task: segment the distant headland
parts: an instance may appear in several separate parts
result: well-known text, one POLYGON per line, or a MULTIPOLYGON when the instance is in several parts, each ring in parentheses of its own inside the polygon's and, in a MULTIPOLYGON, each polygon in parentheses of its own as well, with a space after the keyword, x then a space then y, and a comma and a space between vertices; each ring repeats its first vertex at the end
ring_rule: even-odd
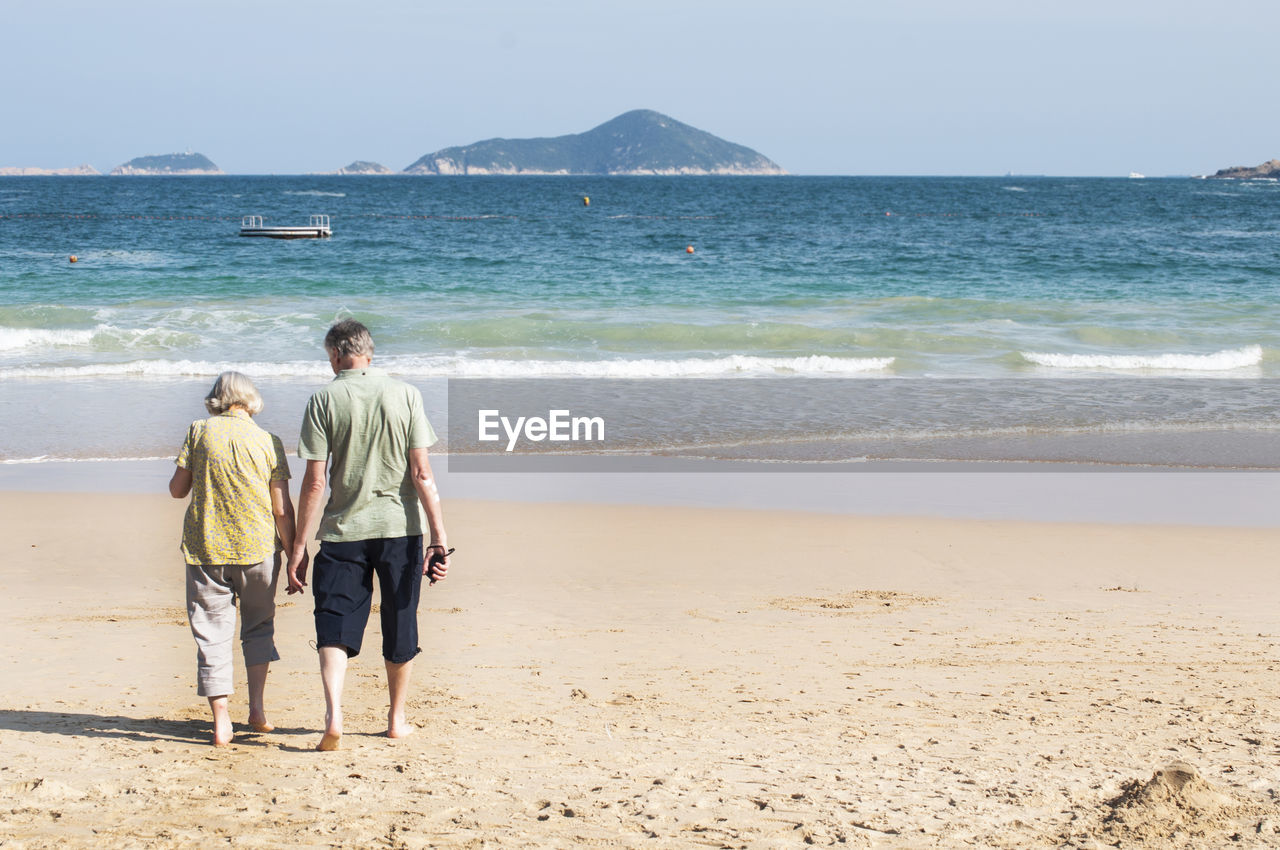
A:
POLYGON ((35 167, 0 167, 0 177, 9 176, 97 176, 102 173, 89 164, 83 164, 75 167, 48 169, 35 167))
POLYGON ((1214 178, 1248 179, 1267 178, 1280 178, 1280 160, 1274 159, 1260 165, 1251 167, 1240 166, 1222 169, 1210 176, 1214 178))
POLYGON ((110 174, 114 176, 133 176, 142 175, 146 176, 167 175, 220 175, 225 173, 203 154, 188 152, 160 155, 152 155, 137 157, 113 169, 110 174))
MULTIPOLYGON (((626 112, 586 132, 546 138, 484 140, 469 145, 449 147, 422 156, 398 173, 376 162, 357 160, 331 173, 341 175, 783 175, 787 173, 781 166, 751 148, 730 142, 655 111, 642 109, 626 112)), ((225 173, 205 155, 189 152, 137 157, 110 170, 111 176, 164 175, 221 175, 225 173)), ((86 165, 68 169, 0 168, 0 176, 69 175, 98 175, 98 170, 86 165)))
POLYGON ((555 174, 608 175, 778 175, 786 173, 780 166, 752 149, 722 139, 652 110, 632 110, 584 133, 548 138, 516 139, 491 139, 460 147, 450 147, 425 155, 404 169, 406 174, 429 175, 555 174))

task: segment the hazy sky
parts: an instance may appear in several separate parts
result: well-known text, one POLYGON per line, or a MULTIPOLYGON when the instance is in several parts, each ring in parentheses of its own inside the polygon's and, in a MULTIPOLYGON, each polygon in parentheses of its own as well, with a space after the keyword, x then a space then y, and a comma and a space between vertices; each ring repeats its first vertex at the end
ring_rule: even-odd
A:
POLYGON ((1064 175, 1193 174, 1280 157, 1280 115, 1270 94, 1280 68, 1274 33, 1275 0, 1052 0, 794 0, 764 3, 753 0, 493 0, 328 2, 144 0, 0 0, 0 165, 58 167, 87 162, 104 171, 138 155, 194 149, 234 173, 292 173, 333 170, 355 159, 375 160, 397 170, 437 148, 495 137, 549 136, 583 131, 632 108, 651 108, 761 152, 796 174, 1060 174, 1064 175))

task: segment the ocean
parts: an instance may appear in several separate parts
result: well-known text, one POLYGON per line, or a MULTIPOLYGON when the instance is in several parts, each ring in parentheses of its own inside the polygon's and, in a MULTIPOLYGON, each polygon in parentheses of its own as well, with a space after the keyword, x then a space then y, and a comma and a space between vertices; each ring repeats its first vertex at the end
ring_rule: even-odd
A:
MULTIPOLYGON (((334 319, 354 315, 374 331, 380 365, 423 388, 431 417, 448 436, 448 385, 461 379, 548 380, 650 396, 671 428, 620 428, 615 452, 815 463, 872 459, 1077 461, 1113 464, 1269 468, 1280 464, 1280 183, 1171 179, 796 177, 224 177, 180 178, 7 178, 0 181, 0 463, 171 457, 215 375, 232 367, 258 380, 269 405, 259 420, 294 446, 304 398, 330 377, 320 340, 334 319), (313 212, 332 216, 332 239, 287 241, 240 238, 240 216, 263 215, 269 224, 304 223, 313 212)), ((550 384, 526 383, 526 401, 550 384)))

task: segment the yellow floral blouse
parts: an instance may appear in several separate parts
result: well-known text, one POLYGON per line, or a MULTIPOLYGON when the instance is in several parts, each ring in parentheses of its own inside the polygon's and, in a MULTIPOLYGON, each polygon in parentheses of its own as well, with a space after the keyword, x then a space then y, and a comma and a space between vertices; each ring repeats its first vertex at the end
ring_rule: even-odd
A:
POLYGON ((256 425, 245 411, 233 410, 191 424, 175 464, 192 472, 191 500, 185 516, 181 549, 188 564, 211 565, 249 565, 263 562, 281 548, 271 508, 270 483, 291 478, 281 439, 256 425))

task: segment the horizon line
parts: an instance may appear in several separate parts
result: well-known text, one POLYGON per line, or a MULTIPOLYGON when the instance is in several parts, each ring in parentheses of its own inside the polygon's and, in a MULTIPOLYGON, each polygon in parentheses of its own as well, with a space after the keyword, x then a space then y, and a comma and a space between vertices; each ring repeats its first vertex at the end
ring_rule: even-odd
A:
MULTIPOLYGON (((645 177, 674 179, 708 177, 730 179, 827 178, 934 178, 969 179, 1121 179, 1128 180, 1191 179, 1212 178, 1216 175, 1188 173, 1136 176, 1129 174, 973 173, 813 173, 757 174, 697 174, 607 173, 546 173, 454 174, 410 173, 405 171, 365 174, 346 174, 332 172, 225 172, 219 173, 113 174, 104 172, 96 174, 0 174, 0 178, 143 178, 168 177, 199 178, 240 177, 311 177, 374 178, 399 177, 430 179, 502 178, 524 177, 529 178, 630 178, 645 177)), ((1273 180, 1277 178, 1241 178, 1225 177, 1216 179, 1252 179, 1273 180)))

